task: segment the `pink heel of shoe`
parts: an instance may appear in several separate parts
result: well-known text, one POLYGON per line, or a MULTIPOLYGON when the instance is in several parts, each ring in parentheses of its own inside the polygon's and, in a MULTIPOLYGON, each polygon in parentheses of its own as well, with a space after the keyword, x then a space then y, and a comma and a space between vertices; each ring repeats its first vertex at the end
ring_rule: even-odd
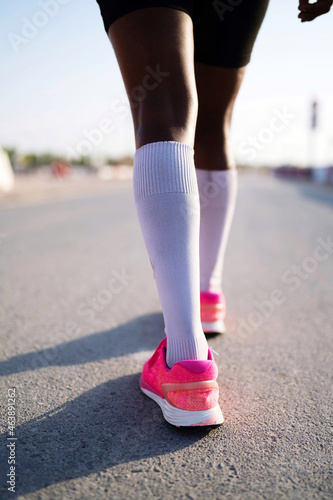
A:
POLYGON ((224 320, 226 313, 226 307, 225 298, 223 293, 218 293, 206 291, 200 293, 201 314, 201 320, 202 326, 204 333, 220 334, 225 333, 226 329, 225 328, 224 320))

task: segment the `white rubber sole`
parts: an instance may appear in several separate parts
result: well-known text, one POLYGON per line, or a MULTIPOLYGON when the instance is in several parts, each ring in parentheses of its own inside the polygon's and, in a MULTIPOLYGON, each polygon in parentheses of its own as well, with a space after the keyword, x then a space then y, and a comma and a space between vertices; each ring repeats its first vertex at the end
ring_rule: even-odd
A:
POLYGON ((217 320, 219 321, 211 322, 201 322, 203 330, 205 333, 221 333, 221 334, 226 332, 225 324, 224 324, 223 320, 217 320))
POLYGON ((218 425, 223 423, 224 419, 221 409, 218 405, 212 409, 200 411, 189 411, 180 409, 173 406, 165 399, 150 391, 141 387, 142 392, 152 399, 160 406, 164 417, 167 422, 178 427, 181 426, 197 426, 218 425))

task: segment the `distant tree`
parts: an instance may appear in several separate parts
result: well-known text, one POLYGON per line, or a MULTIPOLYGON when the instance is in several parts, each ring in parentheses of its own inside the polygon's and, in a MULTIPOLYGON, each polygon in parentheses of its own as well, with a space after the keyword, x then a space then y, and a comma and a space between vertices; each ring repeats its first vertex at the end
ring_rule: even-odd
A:
POLYGON ((123 157, 118 158, 112 157, 106 157, 104 161, 105 165, 125 165, 132 166, 133 164, 133 157, 129 156, 125 156, 123 157))
MULTIPOLYGON (((12 164, 18 163, 20 168, 27 169, 34 168, 38 167, 51 165, 55 162, 59 161, 62 162, 66 162, 66 160, 60 155, 55 154, 47 151, 46 152, 38 153, 30 152, 22 154, 18 154, 17 150, 13 147, 4 148, 8 155, 12 164)), ((83 166, 89 168, 92 166, 93 162, 90 156, 83 156, 74 159, 69 163, 74 166, 76 165, 83 166)))
POLYGON ((119 163, 118 159, 117 159, 113 157, 106 157, 104 161, 105 163, 105 165, 115 165, 119 163))
POLYGON ((37 155, 32 153, 27 153, 29 154, 24 154, 22 157, 22 162, 24 166, 29 168, 32 167, 36 167, 38 159, 37 160, 37 155))
POLYGON ((37 164, 38 166, 49 165, 55 161, 59 160, 59 156, 48 152, 45 153, 43 153, 37 156, 37 164))
POLYGON ((49 152, 45 152, 45 153, 38 154, 34 153, 28 153, 24 154, 21 158, 21 162, 25 168, 33 168, 43 166, 50 165, 55 161, 59 159, 59 156, 49 152))
POLYGON ((91 167, 92 163, 90 156, 80 156, 82 157, 72 159, 70 162, 73 165, 89 167, 91 167))

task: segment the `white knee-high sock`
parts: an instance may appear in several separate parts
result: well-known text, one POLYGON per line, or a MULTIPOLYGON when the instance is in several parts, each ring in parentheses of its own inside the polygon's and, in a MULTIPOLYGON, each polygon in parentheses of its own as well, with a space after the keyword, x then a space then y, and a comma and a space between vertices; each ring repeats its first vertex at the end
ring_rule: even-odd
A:
POLYGON ((205 291, 220 292, 222 285, 222 276, 225 253, 236 201, 238 183, 236 170, 220 170, 216 171, 200 169, 196 169, 200 200, 201 211, 200 218, 200 290, 205 291))
POLYGON ((178 361, 195 359, 206 360, 208 353, 207 342, 202 329, 200 318, 199 230, 200 222, 199 197, 193 157, 193 149, 189 146, 181 143, 165 141, 151 143, 143 146, 136 151, 134 159, 133 180, 134 198, 138 217, 153 271, 164 317, 167 340, 167 363, 170 368, 178 361))

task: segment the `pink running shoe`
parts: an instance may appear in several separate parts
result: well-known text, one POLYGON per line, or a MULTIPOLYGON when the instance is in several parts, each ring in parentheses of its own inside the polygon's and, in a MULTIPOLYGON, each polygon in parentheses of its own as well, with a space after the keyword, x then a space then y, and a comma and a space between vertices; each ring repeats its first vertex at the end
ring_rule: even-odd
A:
POLYGON ((204 333, 225 333, 225 327, 224 320, 226 313, 226 307, 225 298, 223 293, 218 293, 206 291, 200 293, 201 314, 201 321, 204 333))
POLYGON ((140 382, 140 389, 160 406, 164 417, 170 424, 177 426, 204 426, 221 424, 224 419, 218 403, 219 389, 216 381, 218 373, 218 369, 210 349, 208 351, 208 361, 185 360, 175 363, 171 369, 166 365, 166 349, 167 341, 165 337, 153 355, 144 365, 140 382))

